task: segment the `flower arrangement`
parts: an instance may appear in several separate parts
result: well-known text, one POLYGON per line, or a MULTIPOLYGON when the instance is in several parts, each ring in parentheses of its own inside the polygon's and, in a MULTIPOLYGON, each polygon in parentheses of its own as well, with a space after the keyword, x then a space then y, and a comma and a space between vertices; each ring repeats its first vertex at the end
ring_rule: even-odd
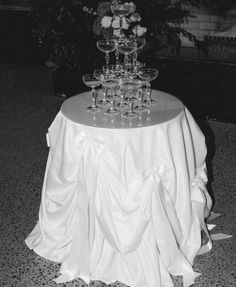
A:
MULTIPOLYGON (((131 12, 119 22, 112 12, 111 9, 114 0, 45 0, 28 0, 33 26, 32 33, 39 56, 42 60, 52 59, 58 67, 65 67, 66 69, 83 71, 99 59, 95 43, 98 37, 103 37, 108 38, 117 35, 123 35, 127 36, 131 35, 138 36, 145 35, 145 39, 147 43, 146 48, 149 54, 168 45, 175 46, 180 44, 179 35, 182 34, 192 40, 194 39, 192 35, 179 25, 191 15, 186 4, 195 6, 199 3, 207 3, 225 5, 225 10, 229 5, 222 4, 220 0, 124 0, 119 1, 135 1, 126 3, 132 7, 131 12), (142 11, 141 17, 137 11, 142 11)), ((225 0, 224 3, 232 3, 236 0, 225 0)))
POLYGON ((147 28, 140 25, 141 19, 142 19, 140 15, 136 10, 136 6, 133 2, 125 3, 124 2, 124 6, 129 6, 130 12, 127 16, 123 17, 116 16, 112 11, 112 6, 114 2, 105 1, 99 3, 96 13, 97 15, 92 27, 93 31, 96 35, 106 37, 104 38, 119 37, 127 37, 131 35, 141 37, 145 35, 147 28))

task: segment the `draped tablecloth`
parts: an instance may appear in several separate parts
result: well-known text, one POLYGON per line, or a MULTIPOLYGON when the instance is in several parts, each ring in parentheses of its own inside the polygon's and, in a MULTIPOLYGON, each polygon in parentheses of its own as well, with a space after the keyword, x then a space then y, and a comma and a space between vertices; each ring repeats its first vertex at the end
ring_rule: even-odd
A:
POLYGON ((201 246, 201 230, 207 231, 204 220, 209 214, 212 202, 205 187, 207 180, 205 161, 206 151, 205 138, 190 113, 178 99, 164 92, 152 91, 158 103, 136 120, 129 121, 119 116, 113 118, 105 117, 102 112, 95 114, 86 112, 85 108, 90 100, 89 94, 85 93, 68 99, 63 105, 49 128, 47 140, 50 147, 43 185, 39 217, 39 221, 26 240, 26 244, 39 255, 52 261, 61 262, 60 276, 54 280, 58 283, 69 281, 76 278, 81 278, 87 282, 91 280, 100 280, 108 284, 119 281, 133 287, 167 287, 174 286, 170 275, 183 275, 184 286, 190 286, 198 274, 193 271, 192 267, 195 256, 205 250, 207 246, 201 246))

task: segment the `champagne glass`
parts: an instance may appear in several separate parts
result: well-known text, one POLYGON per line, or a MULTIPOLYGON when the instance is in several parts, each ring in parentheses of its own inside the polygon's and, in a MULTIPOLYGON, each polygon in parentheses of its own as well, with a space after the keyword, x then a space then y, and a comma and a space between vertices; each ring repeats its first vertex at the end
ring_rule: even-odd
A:
POLYGON ((138 57, 138 51, 142 49, 145 46, 146 42, 144 37, 140 37, 130 36, 130 39, 134 42, 136 43, 136 48, 134 52, 133 53, 133 68, 134 76, 136 76, 138 71, 138 63, 137 65, 138 57))
POLYGON ((116 70, 119 70, 120 68, 119 58, 118 43, 123 40, 121 35, 119 36, 112 35, 114 36, 110 39, 114 40, 116 45, 115 52, 116 70))
POLYGON ((111 10, 113 14, 114 15, 120 18, 121 19, 129 15, 129 14, 134 11, 132 11, 133 7, 130 3, 126 3, 122 4, 117 1, 114 1, 111 6, 111 10))
POLYGON ((120 68, 119 58, 120 58, 118 47, 119 41, 121 40, 117 39, 116 42, 115 58, 116 60, 116 70, 119 70, 120 68))
POLYGON ((124 74, 124 71, 122 69, 118 69, 117 70, 116 65, 110 65, 106 66, 103 66, 102 68, 104 72, 105 73, 110 77, 118 79, 122 78, 124 74), (106 72, 108 68, 108 73, 106 73, 106 72))
POLYGON ((83 75, 82 79, 83 79, 84 84, 90 88, 91 88, 92 103, 93 104, 86 109, 89 111, 95 112, 100 111, 100 109, 97 105, 96 100, 97 102, 97 93, 95 89, 97 87, 100 85, 100 80, 93 74, 85 74, 87 75, 83 75))
POLYGON ((130 40, 127 40, 118 44, 118 49, 120 53, 124 55, 125 72, 125 77, 129 76, 128 75, 129 58, 129 55, 133 53, 135 51, 136 47, 136 43, 130 40))
POLYGON ((105 61, 107 67, 109 64, 110 58, 109 54, 114 51, 115 51, 116 47, 116 43, 115 40, 111 39, 106 39, 104 40, 98 40, 96 44, 98 49, 100 50, 100 51, 105 53, 105 61))
POLYGON ((119 79, 120 91, 120 98, 119 103, 117 103, 116 107, 120 109, 121 110, 125 109, 125 108, 129 107, 129 105, 126 101, 125 99, 126 93, 125 89, 123 88, 123 84, 125 80, 126 79, 122 77, 119 79))
MULTIPOLYGON (((127 2, 123 4, 118 2, 119 1, 113 1, 111 6, 111 10, 114 16, 118 17, 120 20, 120 30, 122 29, 123 19, 131 13, 133 13, 135 9, 136 6, 132 3, 127 3, 127 2)), ((117 38, 116 43, 118 47, 119 42, 126 38, 125 37, 124 35, 119 35, 117 38)), ((119 51, 117 48, 115 53, 116 55, 116 60, 118 66, 119 64, 119 51)))
POLYGON ((147 85, 147 81, 141 80, 140 81, 140 86, 138 92, 138 104, 135 108, 135 111, 141 112, 146 111, 148 110, 147 106, 144 103, 144 99, 143 101, 144 96, 143 87, 147 85))
MULTIPOLYGON (((123 3, 125 4, 120 3, 117 1, 113 1, 111 6, 111 10, 114 16, 118 17, 120 22, 120 26, 119 30, 121 31, 121 29, 123 22, 123 18, 127 16, 132 12, 133 12, 133 7, 134 5, 129 4, 131 3, 123 3)), ((116 59, 116 64, 118 70, 119 64, 119 52, 118 48, 119 42, 123 40, 121 35, 117 37, 116 44, 116 49, 115 53, 116 59)))
POLYGON ((105 76, 103 81, 103 85, 105 88, 106 89, 110 91, 110 99, 111 107, 106 111, 103 113, 110 115, 114 115, 118 114, 118 110, 115 107, 115 95, 116 93, 119 89, 119 80, 114 78, 112 78, 105 76))
POLYGON ((110 102, 107 98, 107 90, 104 86, 103 84, 105 77, 105 71, 102 69, 98 69, 94 70, 94 72, 95 77, 100 81, 100 82, 102 86, 102 91, 103 97, 99 102, 100 105, 105 106, 109 104, 110 104, 110 102))
POLYGON ((147 82, 146 85, 146 89, 147 97, 144 101, 145 105, 147 105, 148 106, 156 103, 156 100, 152 99, 151 96, 151 86, 150 82, 156 79, 158 75, 158 70, 155 68, 144 68, 139 71, 139 76, 141 79, 142 80, 147 82))
POLYGON ((125 93, 127 96, 129 104, 129 110, 123 114, 122 115, 123 117, 131 119, 134 118, 138 117, 138 115, 134 110, 134 103, 136 99, 137 101, 137 94, 139 90, 141 84, 140 80, 136 79, 123 78, 122 80, 121 78, 120 85, 121 91, 125 93))
POLYGON ((137 50, 140 50, 145 46, 146 42, 145 38, 143 37, 135 37, 134 40, 136 42, 137 46, 137 50))
POLYGON ((109 77, 115 77, 116 73, 116 66, 114 65, 104 65, 102 68, 103 72, 109 75, 109 77))

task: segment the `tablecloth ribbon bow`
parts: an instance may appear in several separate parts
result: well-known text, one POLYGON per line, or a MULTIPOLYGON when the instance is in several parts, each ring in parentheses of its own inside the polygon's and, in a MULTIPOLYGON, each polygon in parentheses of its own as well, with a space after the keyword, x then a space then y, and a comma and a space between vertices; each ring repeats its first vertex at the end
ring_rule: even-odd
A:
POLYGON ((198 255, 204 254, 212 249, 212 240, 218 240, 227 239, 233 236, 221 233, 213 234, 211 235, 209 231, 213 229, 217 225, 206 223, 216 218, 222 214, 220 214, 211 212, 212 202, 211 198, 206 189, 207 178, 206 174, 205 167, 198 169, 196 177, 192 184, 193 189, 192 190, 191 199, 193 203, 193 209, 197 216, 201 227, 205 234, 208 240, 206 244, 202 245, 198 252, 198 255))
POLYGON ((201 274, 197 272, 194 272, 191 264, 182 251, 180 247, 180 243, 182 239, 182 235, 181 233, 177 214, 175 213, 175 209, 173 201, 168 191, 163 183, 162 179, 166 177, 167 170, 162 166, 154 169, 150 172, 149 179, 153 186, 153 194, 156 200, 153 200, 152 217, 154 232, 156 239, 157 244, 161 257, 167 268, 170 274, 175 275, 183 275, 183 286, 187 287, 193 284, 196 277, 197 277, 201 274))

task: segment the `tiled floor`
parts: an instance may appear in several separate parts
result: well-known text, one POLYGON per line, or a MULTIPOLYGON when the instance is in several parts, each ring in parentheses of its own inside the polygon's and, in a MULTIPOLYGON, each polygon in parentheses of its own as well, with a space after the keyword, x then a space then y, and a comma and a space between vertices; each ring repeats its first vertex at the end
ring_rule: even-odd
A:
MULTIPOLYGON (((40 201, 42 183, 48 150, 46 144, 45 135, 49 126, 60 107, 62 99, 54 97, 49 72, 45 67, 20 66, 5 64, 0 64, 0 121, 1 125, 0 156, 1 169, 0 174, 0 281, 0 287, 29 287, 56 286, 52 279, 58 275, 59 265, 41 258, 26 247, 24 240, 34 226, 38 218, 38 212, 40 201)), ((213 121, 199 121, 206 138, 209 150, 208 159, 209 177, 215 202, 214 211, 223 214, 213 222, 217 225, 212 232, 222 232, 235 235, 232 239, 214 242, 212 251, 205 255, 197 257, 193 268, 203 274, 196 280, 195 287, 236 287, 236 246, 235 241, 236 211, 236 125, 231 123, 224 123, 213 121)), ((62 284, 57 286, 85 286, 87 285, 79 279, 66 284, 62 284)), ((183 286, 181 278, 174 278, 175 287, 183 286)), ((92 282, 91 286, 103 286, 102 282, 92 282)), ((123 286, 118 283, 111 286, 123 286)))

